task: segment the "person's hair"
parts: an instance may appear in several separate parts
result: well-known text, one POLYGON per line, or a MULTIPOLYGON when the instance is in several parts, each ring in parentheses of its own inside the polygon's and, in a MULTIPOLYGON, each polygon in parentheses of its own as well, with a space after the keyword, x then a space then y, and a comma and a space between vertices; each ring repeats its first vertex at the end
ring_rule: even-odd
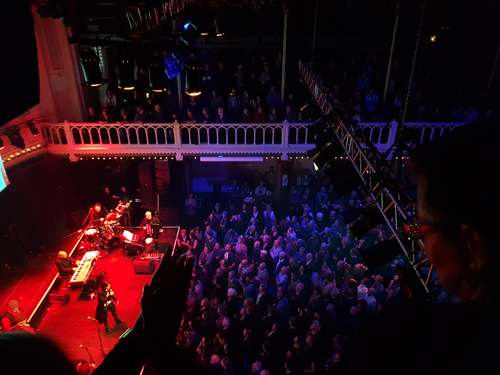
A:
POLYGON ((487 243, 489 264, 487 272, 491 274, 498 263, 498 214, 500 210, 500 153, 498 147, 498 141, 500 137, 499 124, 488 122, 479 122, 455 129, 447 136, 430 143, 419 146, 412 152, 410 164, 413 173, 424 187, 423 204, 426 208, 441 224, 445 224, 450 229, 445 232, 451 240, 457 240, 459 226, 465 223, 480 234, 487 243))

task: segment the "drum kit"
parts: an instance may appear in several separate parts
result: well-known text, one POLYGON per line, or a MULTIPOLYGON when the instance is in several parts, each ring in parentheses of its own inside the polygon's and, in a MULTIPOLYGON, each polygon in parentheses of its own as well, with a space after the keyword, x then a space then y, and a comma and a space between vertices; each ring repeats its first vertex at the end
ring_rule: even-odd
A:
POLYGON ((122 232, 120 224, 120 220, 130 206, 130 202, 122 202, 120 201, 115 209, 111 210, 104 218, 91 222, 85 231, 84 236, 84 240, 88 247, 94 249, 104 249, 108 250, 121 241, 121 234, 122 232))

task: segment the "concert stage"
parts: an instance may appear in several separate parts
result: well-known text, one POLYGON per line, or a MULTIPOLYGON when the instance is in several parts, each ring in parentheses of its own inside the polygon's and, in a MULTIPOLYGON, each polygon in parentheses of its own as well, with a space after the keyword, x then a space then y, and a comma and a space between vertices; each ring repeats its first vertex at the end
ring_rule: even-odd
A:
MULTIPOLYGON (((99 326, 94 318, 97 301, 80 298, 82 288, 75 289, 56 287, 59 282, 55 265, 56 253, 44 259, 36 259, 24 275, 20 275, 17 281, 12 280, 7 288, 1 287, 2 306, 6 305, 9 300, 18 299, 24 312, 29 316, 33 317, 32 324, 37 328, 37 332, 54 340, 67 355, 69 359, 77 361, 83 359, 89 360, 89 352, 96 363, 100 363, 104 354, 110 350, 127 327, 132 327, 140 311, 140 301, 143 285, 151 280, 151 275, 134 273, 133 258, 125 255, 121 246, 108 253, 103 252, 101 257, 97 260, 93 274, 98 274, 101 270, 105 272, 118 300, 117 311, 124 324, 114 328, 114 320, 110 314, 108 318, 109 325, 112 329, 110 334, 105 334, 103 326, 99 326), (50 295, 54 292, 69 295, 69 301, 66 305, 59 302, 51 302, 50 295)), ((163 243, 167 243, 170 249, 174 248, 179 229, 178 227, 165 227, 161 237, 163 243)), ((64 247, 57 250, 66 249, 69 253, 74 246, 77 253, 82 235, 78 235, 64 247)))

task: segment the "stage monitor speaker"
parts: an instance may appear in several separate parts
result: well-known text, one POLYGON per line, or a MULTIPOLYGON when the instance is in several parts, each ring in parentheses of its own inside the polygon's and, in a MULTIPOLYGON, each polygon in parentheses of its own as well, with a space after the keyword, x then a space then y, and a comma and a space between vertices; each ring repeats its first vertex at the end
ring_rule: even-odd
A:
POLYGON ((146 259, 138 258, 133 261, 133 265, 135 274, 153 274, 155 270, 155 261, 151 259, 146 259))

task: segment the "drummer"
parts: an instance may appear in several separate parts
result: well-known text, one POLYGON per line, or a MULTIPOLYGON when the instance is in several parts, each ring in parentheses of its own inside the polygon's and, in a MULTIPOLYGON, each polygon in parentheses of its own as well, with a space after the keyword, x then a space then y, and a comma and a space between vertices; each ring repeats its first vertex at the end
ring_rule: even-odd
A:
POLYGON ((103 219, 106 217, 107 211, 105 207, 103 207, 101 203, 97 202, 96 202, 89 212, 90 221, 93 222, 103 219))

